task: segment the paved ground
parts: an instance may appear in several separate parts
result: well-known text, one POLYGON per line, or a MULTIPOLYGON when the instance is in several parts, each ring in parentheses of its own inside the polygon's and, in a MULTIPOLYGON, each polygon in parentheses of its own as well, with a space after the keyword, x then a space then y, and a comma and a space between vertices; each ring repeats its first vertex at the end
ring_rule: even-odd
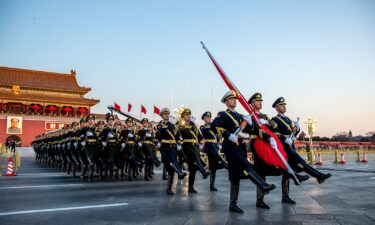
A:
POLYGON ((280 203, 280 177, 271 177, 269 181, 278 185, 277 189, 266 197, 266 201, 271 206, 270 210, 256 209, 255 204, 255 186, 247 180, 241 180, 241 188, 239 206, 245 210, 244 214, 234 214, 228 212, 229 191, 229 184, 226 171, 221 171, 218 175, 217 186, 219 190, 216 194, 208 191, 208 181, 198 177, 196 187, 200 193, 188 196, 186 182, 177 182, 176 195, 172 197, 165 195, 165 182, 160 179, 160 171, 156 170, 157 176, 150 182, 145 182, 141 180, 133 182, 122 181, 118 183, 112 183, 108 181, 86 183, 51 168, 45 168, 34 164, 33 158, 24 155, 22 159, 22 169, 17 177, 0 177, 0 224, 8 225, 31 224, 51 224, 55 225, 64 224, 88 224, 92 225, 101 224, 216 224, 305 224, 375 224, 375 161, 365 164, 349 163, 343 166, 330 163, 320 168, 332 173, 333 177, 322 185, 318 185, 314 178, 304 183, 301 187, 291 186, 291 197, 298 202, 296 206, 280 203))

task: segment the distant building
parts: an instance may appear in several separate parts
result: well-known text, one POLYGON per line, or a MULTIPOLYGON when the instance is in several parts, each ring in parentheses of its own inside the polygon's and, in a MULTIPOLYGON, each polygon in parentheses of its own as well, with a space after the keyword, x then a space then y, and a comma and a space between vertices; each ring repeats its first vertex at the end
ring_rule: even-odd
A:
MULTIPOLYGON (((25 146, 29 146, 34 137, 47 131, 58 129, 89 114, 93 106, 100 102, 96 99, 90 99, 83 97, 92 89, 85 87, 79 86, 76 79, 76 72, 72 69, 70 74, 57 73, 5 67, 0 67, 0 142, 4 143, 10 140, 14 140, 18 145, 25 146)), ((102 114, 96 114, 98 120, 106 117, 102 114)))

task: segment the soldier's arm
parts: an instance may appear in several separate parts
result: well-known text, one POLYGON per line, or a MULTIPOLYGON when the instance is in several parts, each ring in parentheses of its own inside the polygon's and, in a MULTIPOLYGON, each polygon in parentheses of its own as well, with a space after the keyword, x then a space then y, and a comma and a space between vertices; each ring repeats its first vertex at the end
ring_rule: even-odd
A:
POLYGON ((226 130, 225 131, 224 124, 224 117, 220 111, 217 116, 213 121, 211 125, 211 129, 214 133, 215 134, 219 137, 219 139, 223 138, 227 138, 229 137, 231 133, 226 130))

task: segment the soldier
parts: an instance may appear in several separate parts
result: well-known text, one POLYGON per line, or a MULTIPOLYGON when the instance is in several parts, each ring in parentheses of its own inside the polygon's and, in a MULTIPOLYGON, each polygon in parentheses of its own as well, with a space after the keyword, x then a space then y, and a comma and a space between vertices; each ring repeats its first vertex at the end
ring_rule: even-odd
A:
POLYGON ((96 127, 97 127, 95 131, 96 137, 97 137, 98 153, 99 160, 98 161, 99 170, 98 172, 100 179, 103 179, 103 174, 105 171, 105 155, 103 149, 101 133, 104 129, 105 125, 105 121, 101 120, 96 123, 96 127))
MULTIPOLYGON (((283 175, 285 180, 285 177, 289 177, 293 178, 288 172, 280 168, 267 164, 264 160, 258 153, 256 148, 258 147, 256 144, 257 139, 260 139, 273 145, 276 141, 266 133, 258 127, 254 121, 252 121, 253 126, 251 132, 250 148, 253 154, 254 160, 254 165, 259 175, 266 181, 266 176, 278 176, 283 175)), ((277 129, 277 125, 274 121, 270 120, 268 116, 260 112, 262 108, 262 94, 258 93, 253 94, 247 102, 252 105, 255 111, 259 117, 259 121, 262 125, 266 125, 270 130, 274 131, 277 129)), ((256 207, 261 208, 267 209, 271 208, 264 202, 264 194, 258 187, 257 193, 256 207)), ((310 177, 301 175, 295 174, 299 182, 305 181, 310 177)), ((299 183, 295 180, 296 185, 299 183)))
POLYGON ((133 128, 133 121, 131 118, 127 118, 125 122, 127 127, 123 130, 122 130, 120 135, 122 142, 121 146, 122 158, 125 158, 128 164, 128 181, 133 181, 133 178, 136 178, 136 174, 137 170, 140 165, 138 154, 138 147, 136 141, 136 136, 135 132, 133 128))
POLYGON ((228 165, 226 161, 220 156, 219 151, 220 150, 218 137, 212 132, 211 127, 211 114, 210 112, 206 112, 202 115, 201 119, 206 123, 200 127, 200 130, 203 136, 204 140, 204 145, 203 152, 206 153, 208 160, 209 166, 210 172, 211 170, 210 179, 210 191, 218 191, 215 187, 215 185, 216 171, 223 168, 228 169, 228 165))
MULTIPOLYGON (((283 144, 284 149, 287 154, 289 161, 290 165, 295 171, 299 172, 303 171, 317 179, 319 183, 322 183, 332 175, 330 173, 324 174, 312 167, 301 157, 297 154, 294 144, 294 139, 300 131, 300 127, 298 122, 293 122, 290 118, 285 115, 286 109, 286 103, 284 97, 280 97, 273 103, 272 107, 275 108, 278 114, 274 117, 272 119, 277 125, 276 133, 283 144)), ((282 202, 292 204, 297 204, 289 196, 289 178, 286 176, 282 176, 282 202)))
POLYGON ((149 181, 149 180, 152 176, 152 167, 154 164, 157 168, 161 164, 154 151, 154 147, 155 135, 152 129, 149 128, 149 122, 147 118, 143 118, 141 122, 143 128, 139 130, 137 136, 140 147, 145 159, 145 163, 144 180, 149 181))
POLYGON ((116 178, 114 172, 118 171, 118 169, 116 163, 116 155, 118 147, 118 143, 117 130, 114 125, 114 117, 113 115, 109 115, 108 114, 107 119, 108 126, 101 132, 100 137, 102 141, 102 145, 104 148, 105 160, 106 158, 105 164, 110 173, 111 181, 115 181, 116 178))
POLYGON ((177 145, 176 139, 179 140, 179 136, 178 131, 174 125, 169 120, 170 111, 168 108, 164 108, 159 112, 162 119, 158 124, 157 129, 158 146, 162 155, 163 162, 166 166, 166 170, 168 171, 167 194, 170 195, 174 195, 172 188, 174 177, 174 172, 178 173, 178 179, 183 179, 187 175, 180 167, 177 162, 177 151, 181 151, 181 145, 177 145))
POLYGON ((222 148, 228 162, 229 178, 231 183, 230 194, 230 200, 229 211, 239 213, 243 213, 243 210, 237 206, 237 203, 239 191, 240 180, 243 176, 250 180, 259 187, 263 194, 267 194, 275 188, 275 185, 266 183, 257 173, 247 159, 247 153, 245 144, 242 137, 237 136, 235 133, 244 119, 248 124, 243 131, 248 133, 252 123, 250 115, 244 116, 235 111, 237 100, 235 91, 230 91, 225 94, 221 100, 222 103, 226 104, 228 109, 225 111, 219 112, 217 116, 213 121, 211 126, 211 130, 218 135, 219 138, 223 137, 224 139, 222 148))
POLYGON ((68 151, 70 151, 70 156, 71 154, 72 161, 69 167, 73 167, 73 173, 72 171, 73 177, 76 177, 76 173, 79 169, 80 165, 78 148, 79 134, 78 136, 79 130, 79 123, 75 121, 75 122, 72 123, 72 129, 68 134, 68 135, 70 138, 70 144, 68 143, 69 149, 68 147, 68 151))
POLYGON ((83 128, 82 131, 83 137, 84 135, 83 140, 81 144, 83 146, 83 150, 84 150, 87 157, 90 173, 90 174, 87 181, 92 182, 93 175, 95 170, 95 166, 97 166, 99 161, 99 160, 98 137, 96 132, 95 119, 95 115, 91 114, 86 117, 86 119, 88 122, 88 126, 83 128))
POLYGON ((85 135, 84 136, 84 131, 88 125, 86 118, 81 118, 80 123, 80 127, 77 133, 75 134, 77 135, 76 138, 78 140, 77 147, 79 158, 82 168, 81 179, 83 180, 87 171, 89 162, 88 161, 86 153, 84 149, 85 145, 84 139, 85 135))
POLYGON ((186 161, 188 165, 189 173, 189 182, 188 193, 197 193, 197 190, 194 188, 195 178, 197 170, 201 173, 204 179, 205 179, 210 175, 210 171, 206 171, 203 164, 204 164, 200 157, 200 151, 198 143, 203 143, 203 137, 196 126, 194 122, 191 121, 191 109, 185 108, 181 113, 181 120, 177 124, 179 132, 182 138, 182 150, 186 157, 186 161))

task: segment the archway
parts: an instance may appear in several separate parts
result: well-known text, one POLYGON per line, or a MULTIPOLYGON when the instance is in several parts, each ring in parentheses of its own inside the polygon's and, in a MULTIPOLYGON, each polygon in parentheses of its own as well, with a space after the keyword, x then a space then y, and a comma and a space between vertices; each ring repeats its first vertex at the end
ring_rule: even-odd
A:
POLYGON ((12 135, 8 137, 7 136, 6 143, 9 143, 9 141, 14 140, 16 144, 16 147, 20 147, 22 143, 21 138, 19 136, 15 135, 12 135))

